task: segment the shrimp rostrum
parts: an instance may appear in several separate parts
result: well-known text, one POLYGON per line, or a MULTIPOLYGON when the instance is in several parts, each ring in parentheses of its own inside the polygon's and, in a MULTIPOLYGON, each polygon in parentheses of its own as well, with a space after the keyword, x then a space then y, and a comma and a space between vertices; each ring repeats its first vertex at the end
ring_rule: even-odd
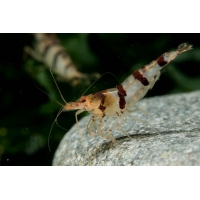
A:
POLYGON ((76 113, 76 120, 80 133, 80 128, 78 124, 78 120, 77 116, 84 111, 88 111, 92 116, 89 121, 87 125, 87 130, 90 135, 97 134, 106 139, 112 140, 114 142, 114 138, 111 133, 113 129, 119 129, 124 132, 121 128, 122 125, 126 116, 133 117, 130 112, 131 107, 145 95, 149 89, 151 89, 159 78, 162 69, 180 54, 184 52, 188 51, 192 49, 192 45, 186 44, 188 43, 184 43, 178 46, 177 50, 171 52, 167 52, 163 54, 155 60, 139 69, 135 71, 129 76, 119 85, 114 88, 103 90, 86 96, 82 96, 77 102, 69 102, 63 107, 63 111, 78 110, 76 113), (112 122, 111 124, 109 118, 112 118, 112 122))

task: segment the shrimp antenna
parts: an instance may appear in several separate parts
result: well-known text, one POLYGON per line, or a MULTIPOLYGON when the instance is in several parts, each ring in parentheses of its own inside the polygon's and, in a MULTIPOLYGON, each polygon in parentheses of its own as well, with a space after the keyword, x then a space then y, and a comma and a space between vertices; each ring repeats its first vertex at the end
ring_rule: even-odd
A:
MULTIPOLYGON (((55 123, 57 123, 57 119, 62 112, 63 112, 64 108, 61 108, 58 112, 56 117, 53 123, 52 124, 48 137, 48 147, 50 152, 51 152, 50 143, 50 138, 51 132, 55 123)), ((60 126, 59 125, 59 127, 60 127, 60 126)))
POLYGON ((64 128, 60 125, 59 125, 57 121, 56 120, 56 125, 60 128, 64 130, 69 130, 64 128))
POLYGON ((82 95, 83 96, 95 83, 101 78, 105 75, 108 74, 110 74, 115 78, 118 83, 120 83, 115 75, 111 72, 106 72, 103 74, 89 86, 86 90, 82 95))
POLYGON ((44 91, 37 86, 33 84, 35 87, 45 94, 50 98, 63 107, 64 107, 64 105, 58 101, 56 100, 44 91))
POLYGON ((67 104, 67 103, 64 98, 60 90, 56 81, 52 72, 50 68, 49 69, 55 84, 58 90, 61 97, 63 101, 67 104))

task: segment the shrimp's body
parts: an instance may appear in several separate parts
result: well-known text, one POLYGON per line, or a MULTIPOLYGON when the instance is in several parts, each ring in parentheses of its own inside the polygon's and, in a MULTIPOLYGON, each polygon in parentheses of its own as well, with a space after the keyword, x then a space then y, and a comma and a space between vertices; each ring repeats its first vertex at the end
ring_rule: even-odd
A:
POLYGON ((49 34, 37 33, 35 34, 34 35, 34 41, 33 48, 32 48, 28 46, 25 47, 25 51, 29 54, 36 60, 43 63, 49 68, 56 74, 58 75, 59 79, 65 81, 69 82, 73 86, 82 83, 90 84, 90 81, 89 81, 91 77, 96 78, 100 76, 98 73, 86 74, 79 71, 73 62, 70 56, 65 49, 60 43, 58 39, 55 34, 49 34))
POLYGON ((76 112, 76 119, 78 124, 77 115, 82 112, 87 111, 92 114, 92 116, 88 123, 87 128, 90 135, 92 131, 106 139, 110 139, 114 142, 114 139, 111 133, 113 129, 121 127, 126 114, 131 115, 129 111, 131 107, 145 95, 149 89, 151 89, 159 78, 161 69, 162 69, 180 54, 187 51, 191 50, 192 46, 186 43, 182 43, 184 44, 179 45, 177 51, 167 52, 165 53, 147 65, 135 71, 129 76, 119 85, 114 88, 108 89, 81 97, 77 102, 66 103, 63 109, 64 111, 75 110, 80 110, 76 112), (114 123, 110 124, 105 119, 111 117, 115 118, 114 123), (121 120, 119 123, 119 118, 121 120))

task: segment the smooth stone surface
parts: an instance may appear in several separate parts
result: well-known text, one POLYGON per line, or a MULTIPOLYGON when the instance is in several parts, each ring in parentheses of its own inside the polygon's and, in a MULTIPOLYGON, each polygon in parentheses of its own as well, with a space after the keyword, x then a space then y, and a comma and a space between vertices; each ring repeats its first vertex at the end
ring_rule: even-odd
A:
POLYGON ((135 106, 149 113, 147 114, 140 111, 135 111, 131 113, 137 117, 150 123, 152 126, 133 120, 131 117, 125 120, 122 127, 131 137, 131 139, 120 131, 114 130, 112 133, 116 140, 116 144, 110 141, 103 139, 99 136, 89 137, 86 128, 90 115, 78 121, 85 141, 83 145, 76 123, 63 138, 54 156, 53 165, 92 165, 96 166, 109 165, 168 165, 200 165, 200 91, 196 91, 196 92, 149 98, 139 101, 135 106), (84 144, 87 149, 87 151, 84 150, 84 144))

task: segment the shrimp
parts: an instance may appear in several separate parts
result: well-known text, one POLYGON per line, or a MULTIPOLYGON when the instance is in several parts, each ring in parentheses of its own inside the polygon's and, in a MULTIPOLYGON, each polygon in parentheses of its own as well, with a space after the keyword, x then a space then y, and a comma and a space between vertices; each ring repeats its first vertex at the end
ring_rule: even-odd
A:
POLYGON ((34 39, 35 37, 33 48, 32 48, 28 46, 25 47, 25 52, 29 54, 36 60, 43 63, 50 68, 53 72, 59 76, 60 80, 63 80, 69 82, 72 86, 76 86, 78 84, 83 83, 90 84, 90 78, 98 78, 101 76, 97 73, 92 73, 89 75, 81 72, 77 69, 69 55, 66 51, 61 45, 56 35, 51 34, 47 34, 37 33, 38 34, 34 34, 34 39))
POLYGON ((135 71, 129 76, 120 84, 116 86, 116 88, 107 89, 105 90, 84 96, 77 100, 77 102, 72 102, 66 103, 63 107, 62 111, 67 111, 78 110, 75 115, 76 121, 80 135, 81 133, 80 128, 78 122, 78 115, 85 111, 89 112, 92 115, 87 125, 87 131, 91 137, 94 133, 108 140, 115 142, 115 138, 112 136, 111 132, 116 128, 120 130, 125 134, 127 133, 121 129, 121 128, 127 115, 138 121, 142 122, 142 120, 136 118, 131 115, 130 110, 133 105, 137 102, 144 97, 148 90, 152 88, 157 80, 159 79, 162 69, 180 54, 184 52, 188 51, 192 49, 192 45, 186 44, 188 43, 184 43, 178 46, 177 50, 171 52, 167 52, 163 54, 155 60, 139 69, 135 71))

